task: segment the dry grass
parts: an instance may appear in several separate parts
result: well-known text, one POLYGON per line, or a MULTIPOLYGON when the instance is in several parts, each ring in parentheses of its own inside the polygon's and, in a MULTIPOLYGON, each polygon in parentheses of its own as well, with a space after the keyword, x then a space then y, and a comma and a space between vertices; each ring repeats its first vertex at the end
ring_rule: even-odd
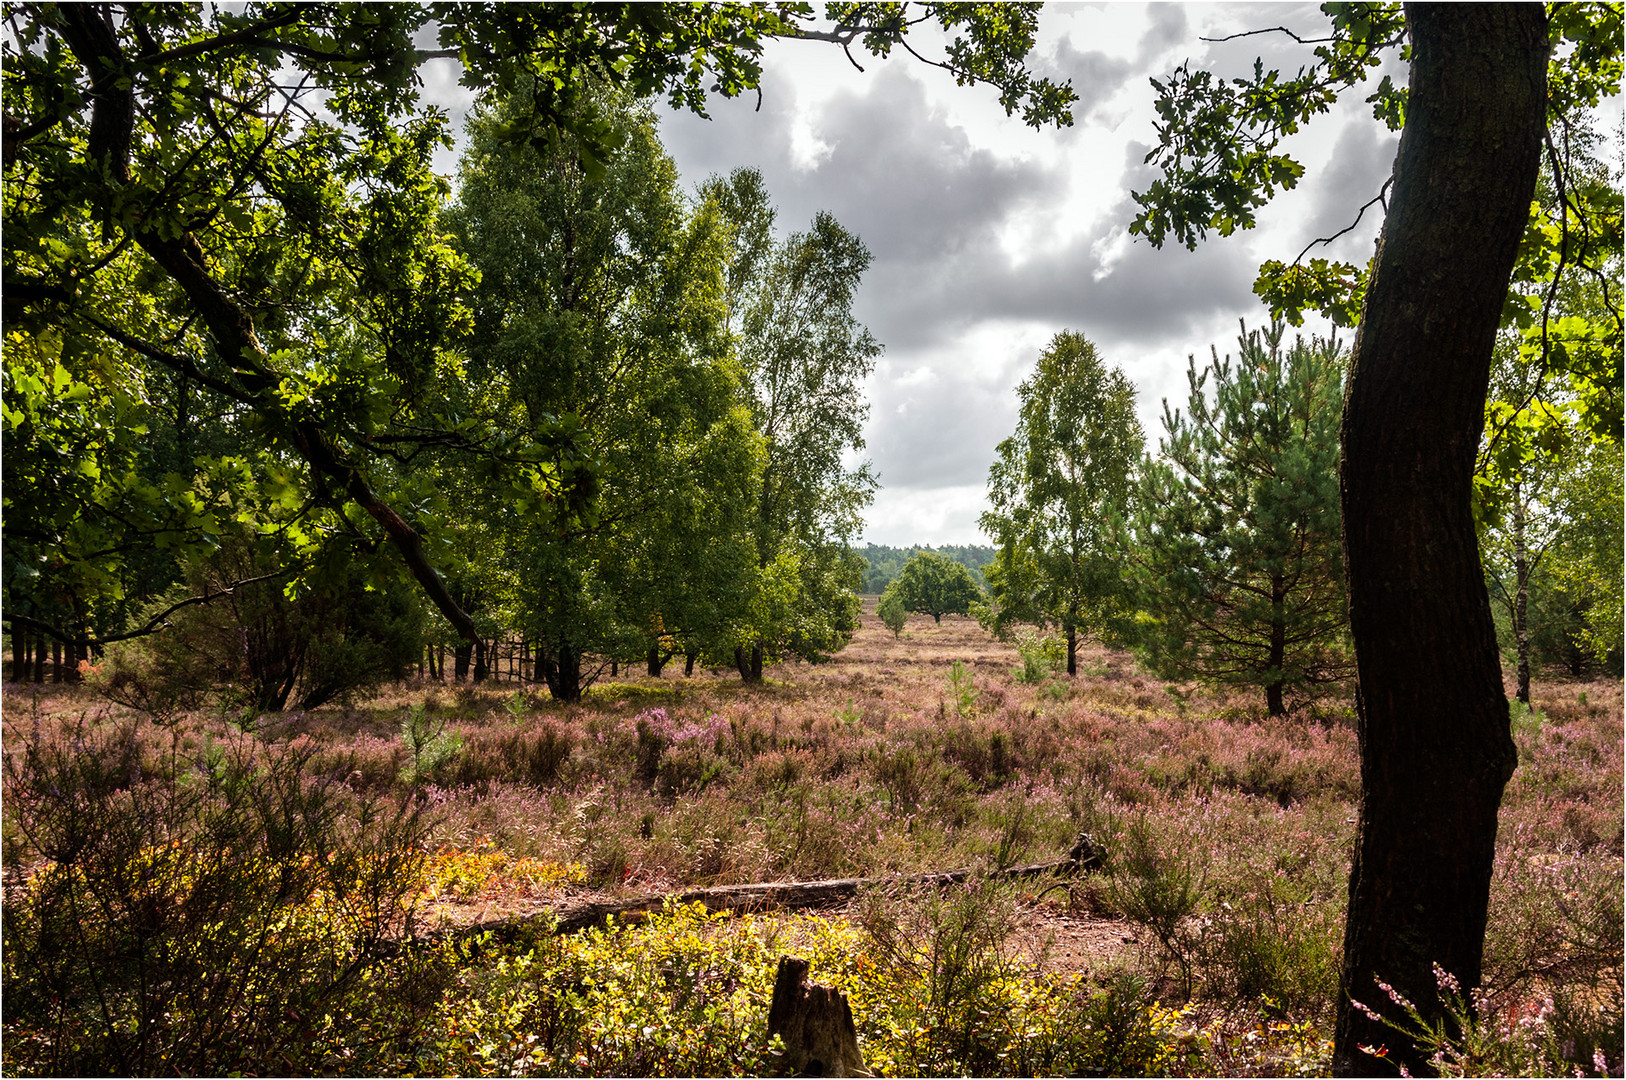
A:
MULTIPOLYGON (((497 850, 509 858, 582 865, 587 887, 607 895, 722 883, 885 874, 968 865, 1007 865, 1059 857, 1083 829, 1103 843, 1111 871, 1050 892, 1027 910, 1019 940, 1050 967, 1099 973, 1129 966, 1222 1012, 1260 1001, 1324 1023, 1335 985, 1359 778, 1352 711, 1341 701, 1286 719, 1266 719, 1261 696, 1167 685, 1138 671, 1131 656, 1088 645, 1079 654, 1079 676, 1029 685, 1014 676, 1020 657, 966 618, 912 616, 900 639, 881 626, 870 597, 855 641, 829 664, 770 667, 764 685, 746 688, 732 672, 630 674, 596 685, 578 705, 555 705, 540 688, 407 681, 366 702, 259 720, 258 738, 311 746, 361 791, 397 790, 407 757, 399 731, 406 710, 421 705, 462 743, 421 788, 443 848, 497 850), (965 664, 975 696, 958 694, 950 679, 954 663, 965 664)), ((1517 731, 1522 761, 1505 800, 1486 971, 1498 1007, 1517 1010, 1550 993, 1594 1014, 1588 1032, 1620 1016, 1622 797, 1621 684, 1537 681, 1534 700, 1542 718, 1517 731)), ((134 725, 151 756, 196 754, 230 728, 223 717, 196 714, 163 731, 79 687, 6 687, 5 747, 67 715, 134 725)), ((461 919, 532 910, 545 893, 487 888, 459 900, 461 919)), ((8 824, 8 862, 27 859, 8 824)))

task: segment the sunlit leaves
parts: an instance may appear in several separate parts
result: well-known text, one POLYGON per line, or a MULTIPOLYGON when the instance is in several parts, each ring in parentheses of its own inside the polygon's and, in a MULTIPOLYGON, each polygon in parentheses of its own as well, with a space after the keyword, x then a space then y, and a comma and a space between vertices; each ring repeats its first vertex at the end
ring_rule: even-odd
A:
MULTIPOLYGON (((1133 194, 1142 209, 1129 230, 1160 247, 1170 236, 1191 250, 1211 229, 1223 236, 1255 226, 1255 212, 1281 191, 1296 187, 1304 166, 1277 148, 1306 121, 1329 110, 1339 93, 1359 83, 1382 62, 1384 52, 1402 42, 1403 22, 1398 4, 1323 4, 1333 23, 1333 35, 1316 46, 1314 62, 1288 77, 1256 60, 1251 78, 1222 79, 1211 72, 1182 65, 1165 81, 1155 80, 1158 143, 1144 159, 1164 173, 1147 191, 1133 194)), ((1395 128, 1403 115, 1403 97, 1386 82, 1374 97, 1374 112, 1395 128)))

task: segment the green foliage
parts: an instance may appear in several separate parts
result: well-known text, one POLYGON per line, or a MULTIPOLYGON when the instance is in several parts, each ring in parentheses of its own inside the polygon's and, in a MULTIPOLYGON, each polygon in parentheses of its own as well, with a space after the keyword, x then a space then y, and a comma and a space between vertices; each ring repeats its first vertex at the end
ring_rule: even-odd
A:
POLYGON ((1179 1028, 1184 1014, 1154 1004, 1141 986, 1117 986, 1091 996, 1075 977, 1032 976, 1010 948, 1010 898, 995 886, 973 884, 949 894, 872 898, 863 930, 841 921, 806 915, 770 917, 709 915, 701 905, 674 906, 634 927, 615 922, 603 929, 490 952, 460 975, 460 993, 446 1001, 443 1032, 431 1056, 434 1071, 464 1073, 499 1070, 530 1075, 747 1075, 773 1072, 776 1050, 763 1031, 777 958, 788 953, 810 960, 812 980, 841 989, 852 1006, 866 1067, 886 1075, 1020 1075, 1086 1072, 1157 1075, 1188 1068, 1200 1043, 1179 1028))
POLYGON ((895 588, 888 587, 880 598, 877 608, 877 613, 885 626, 894 633, 895 638, 900 637, 908 616, 908 610, 895 588))
POLYGON ((595 671, 581 662, 583 652, 612 657, 674 651, 681 640, 717 634, 747 604, 750 563, 746 516, 763 454, 722 329, 726 236, 712 208, 687 208, 647 108, 603 92, 585 97, 624 134, 620 146, 605 155, 598 183, 583 182, 570 139, 546 154, 504 137, 516 103, 475 116, 457 204, 446 219, 480 275, 467 366, 481 402, 539 440, 564 423, 591 461, 592 504, 582 508, 551 497, 537 478, 479 469, 462 472, 460 510, 483 539, 469 559, 489 576, 492 605, 505 621, 543 642, 544 672, 553 695, 573 701, 594 681, 595 671))
POLYGON ((185 591, 212 599, 169 614, 167 629, 152 638, 114 644, 95 682, 107 697, 158 716, 212 697, 253 714, 280 711, 291 702, 299 709, 310 709, 402 677, 420 654, 424 618, 417 596, 384 565, 339 547, 320 553, 297 582, 282 564, 288 553, 270 538, 239 535, 224 536, 215 553, 188 566, 185 591))
POLYGON ((1022 660, 1022 668, 1013 670, 1013 674, 1025 684, 1036 685, 1055 674, 1065 660, 1065 643, 1057 636, 1035 628, 1025 627, 1014 632, 1015 645, 1022 660))
POLYGON ((1116 624, 1123 606, 1123 558, 1111 534, 1111 523, 1127 506, 1132 470, 1142 451, 1141 429, 1134 411, 1134 389, 1120 370, 1107 368, 1091 342, 1073 331, 1059 333, 1039 358, 1034 374, 1019 386, 1020 415, 1016 432, 1000 444, 987 481, 990 509, 981 516, 982 529, 996 539, 999 555, 985 570, 990 592, 989 629, 1004 637, 1015 623, 1060 627, 1072 643, 1077 633, 1105 633, 1116 624))
POLYGON ((757 569, 742 582, 748 596, 746 615, 729 625, 724 643, 751 653, 754 659, 740 668, 747 679, 759 676, 760 660, 790 655, 816 661, 846 643, 857 626, 857 591, 862 562, 849 548, 876 483, 867 463, 848 470, 843 456, 864 447, 862 432, 869 408, 858 388, 882 348, 851 314, 856 288, 872 257, 862 241, 824 212, 816 215, 808 231, 773 242, 774 209, 755 170, 738 168, 728 178, 714 177, 702 186, 701 197, 717 212, 729 237, 724 294, 724 329, 736 344, 746 405, 762 443, 744 544, 757 569))
MULTIPOLYGON (((1584 283, 1618 281, 1623 240, 1621 192, 1592 155, 1591 110, 1617 88, 1622 64, 1622 6, 1607 2, 1548 5, 1551 56, 1546 85, 1550 131, 1542 189, 1533 203, 1502 323, 1521 335, 1523 349, 1546 371, 1568 381, 1581 422, 1596 435, 1620 440, 1622 328, 1620 297, 1590 310, 1564 310, 1562 296, 1584 283)), ((1322 6, 1331 23, 1327 36, 1295 39, 1314 46, 1313 60, 1291 77, 1256 60, 1250 78, 1226 79, 1182 65, 1166 81, 1157 81, 1158 143, 1145 157, 1162 175, 1134 197, 1142 209, 1130 229, 1160 247, 1170 237, 1192 249, 1211 230, 1223 235, 1255 226, 1255 212, 1282 191, 1296 187, 1304 166, 1282 150, 1282 142, 1368 76, 1391 53, 1410 59, 1402 10, 1399 4, 1337 3, 1322 6)), ((1357 325, 1370 267, 1318 258, 1304 261, 1308 248, 1290 265, 1274 258, 1262 264, 1254 289, 1277 318, 1299 325, 1306 310, 1319 311, 1341 327, 1357 325)), ((1368 99, 1375 119, 1392 132, 1404 126, 1406 91, 1386 75, 1368 99)), ((1356 220, 1380 200, 1380 191, 1353 213, 1356 220)))
POLYGON ((921 551, 910 557, 888 590, 908 611, 931 615, 939 625, 943 614, 967 614, 982 597, 982 590, 967 568, 961 563, 929 551, 921 551))
MULTIPOLYGON (((433 152, 449 143, 446 115, 420 102, 423 64, 455 56, 480 109, 506 108, 488 134, 591 185, 611 177, 615 156, 638 141, 638 123, 615 103, 659 94, 702 115, 708 93, 735 96, 760 84, 759 52, 770 37, 813 37, 886 54, 920 21, 900 8, 833 5, 828 30, 807 5, 685 9, 638 5, 496 9, 464 5, 321 8, 252 3, 233 8, 12 5, 4 48, 5 164, 5 610, 66 635, 107 640, 178 579, 178 560, 208 553, 225 525, 279 512, 290 541, 341 530, 393 545, 433 604, 465 642, 482 633, 446 585, 478 551, 445 501, 469 469, 504 493, 592 518, 602 448, 583 445, 594 430, 565 410, 524 423, 465 379, 463 344, 476 271, 441 231, 447 185, 432 170, 433 152), (432 25, 442 49, 422 48, 432 25)), ((1070 122, 1071 88, 1027 72, 1036 9, 1001 5, 926 4, 946 35, 942 64, 963 82, 996 85, 1003 105, 1033 125, 1070 122)), ((680 304, 648 323, 656 337, 698 330, 680 304)), ((646 312, 667 311, 672 295, 637 297, 646 312)), ((648 634, 648 603, 620 618, 648 634)), ((637 269, 636 244, 618 269, 637 269)))
POLYGON ((1341 550, 1337 476, 1337 437, 1345 358, 1337 341, 1296 341, 1288 350, 1280 347, 1284 326, 1277 322, 1267 335, 1243 332, 1236 362, 1218 356, 1200 372, 1191 361, 1189 413, 1165 409, 1166 438, 1160 441, 1161 457, 1143 468, 1133 523, 1141 613, 1140 651, 1147 665, 1169 677, 1198 677, 1218 683, 1263 687, 1273 715, 1285 711, 1287 690, 1303 693, 1350 673, 1341 550))
POLYGON ((863 578, 862 593, 880 594, 896 579, 904 564, 915 554, 923 551, 936 553, 966 566, 978 583, 982 583, 982 567, 994 559, 996 552, 992 547, 975 545, 942 545, 935 548, 930 545, 913 545, 907 549, 867 543, 858 552, 866 562, 863 578))
POLYGON ((463 751, 463 738, 446 731, 445 717, 430 714, 423 704, 407 707, 403 713, 400 729, 401 742, 407 752, 408 760, 399 773, 400 781, 411 786, 418 786, 432 779, 463 751))
POLYGON ((951 665, 949 676, 950 695, 953 699, 956 715, 963 719, 969 718, 975 714, 977 701, 981 693, 975 685, 973 673, 962 661, 954 660, 951 665))

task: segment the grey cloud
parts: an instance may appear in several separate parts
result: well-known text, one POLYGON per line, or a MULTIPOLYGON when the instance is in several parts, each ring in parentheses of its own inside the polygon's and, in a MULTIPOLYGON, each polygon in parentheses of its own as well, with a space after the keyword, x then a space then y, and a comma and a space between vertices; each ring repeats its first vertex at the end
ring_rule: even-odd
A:
POLYGON ((1155 58, 1165 50, 1190 40, 1191 35, 1189 30, 1184 5, 1155 3, 1148 6, 1151 22, 1137 46, 1139 65, 1155 58))
POLYGON ((1004 161, 985 150, 973 149, 966 135, 929 106, 922 85, 897 67, 881 72, 868 95, 841 94, 830 102, 815 131, 833 150, 817 167, 798 178, 800 184, 818 190, 823 206, 862 237, 880 259, 916 260, 944 258, 986 244, 999 224, 1012 214, 1060 192, 1062 177, 1034 164, 1004 161))
MULTIPOLYGON (((1376 196, 1391 174, 1399 137, 1389 132, 1362 111, 1340 133, 1327 164, 1317 171, 1315 204, 1303 229, 1303 244, 1317 238, 1330 237, 1353 224, 1361 207, 1376 196)), ((1308 257, 1332 257, 1363 261, 1372 254, 1372 242, 1380 230, 1384 212, 1381 205, 1372 205, 1360 218, 1359 225, 1330 245, 1318 245, 1308 257)))
POLYGON ((872 429, 869 449, 885 487, 927 488, 981 481, 986 475, 996 444, 1013 431, 1016 417, 1013 398, 1008 394, 990 394, 980 380, 969 378, 967 372, 951 369, 938 372, 931 382, 876 380, 871 381, 872 429))
POLYGON ((1110 56, 1100 51, 1081 51, 1074 47, 1070 34, 1059 42, 1049 73, 1071 80, 1079 101, 1074 109, 1075 125, 1080 125, 1122 89, 1136 71, 1136 66, 1129 61, 1110 56))

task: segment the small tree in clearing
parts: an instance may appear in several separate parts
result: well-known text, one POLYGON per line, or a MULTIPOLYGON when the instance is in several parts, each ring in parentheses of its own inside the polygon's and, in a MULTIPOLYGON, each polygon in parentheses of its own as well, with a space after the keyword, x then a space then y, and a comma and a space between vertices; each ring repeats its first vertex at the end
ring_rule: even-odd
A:
POLYGON ((939 625, 943 614, 968 614, 973 603, 981 599, 982 591, 967 567, 958 562, 932 552, 919 552, 910 558, 889 590, 894 592, 906 610, 931 615, 939 625))
POLYGON ((884 625, 894 633, 895 638, 900 637, 907 620, 908 610, 895 589, 889 586, 883 593, 878 606, 877 612, 884 625))

